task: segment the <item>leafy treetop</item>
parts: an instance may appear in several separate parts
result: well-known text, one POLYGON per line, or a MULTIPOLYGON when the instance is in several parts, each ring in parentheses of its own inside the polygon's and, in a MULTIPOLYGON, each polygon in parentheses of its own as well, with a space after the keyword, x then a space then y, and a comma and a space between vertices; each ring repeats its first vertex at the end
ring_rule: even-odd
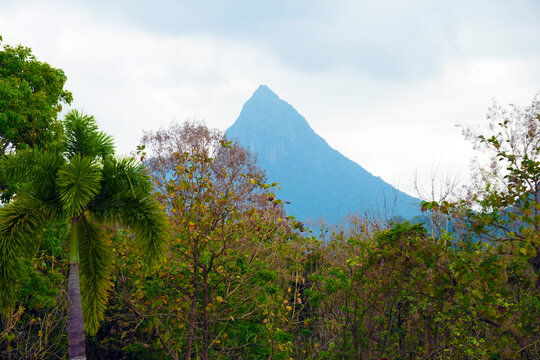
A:
POLYGON ((72 100, 72 93, 63 89, 67 78, 61 69, 54 68, 47 63, 38 61, 32 53, 31 49, 20 45, 13 47, 5 44, 0 51, 0 154, 4 154, 10 151, 25 147, 49 148, 58 140, 62 127, 56 116, 62 109, 62 103, 70 104, 72 100))

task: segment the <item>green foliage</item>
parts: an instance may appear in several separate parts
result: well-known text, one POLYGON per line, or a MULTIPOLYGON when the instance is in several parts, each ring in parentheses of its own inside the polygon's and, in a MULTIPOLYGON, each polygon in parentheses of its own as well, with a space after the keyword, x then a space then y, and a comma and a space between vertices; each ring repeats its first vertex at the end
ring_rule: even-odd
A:
POLYGON ((56 183, 58 195, 64 212, 68 218, 80 216, 99 192, 100 188, 101 172, 99 167, 93 163, 92 157, 76 154, 65 164, 59 169, 56 175, 56 183))
POLYGON ((20 285, 18 280, 22 277, 23 269, 23 262, 20 257, 32 257, 39 246, 36 240, 45 225, 44 210, 43 204, 38 201, 30 199, 22 199, 17 202, 8 204, 0 208, 0 309, 5 309, 13 307, 17 292, 20 285))
POLYGON ((110 244, 108 243, 100 224, 96 223, 91 219, 86 219, 85 223, 81 222, 74 225, 78 227, 77 231, 79 235, 80 247, 81 292, 85 327, 89 333, 94 334, 99 327, 99 322, 103 319, 112 283, 110 279, 113 266, 113 255, 110 244))
POLYGON ((34 258, 30 260, 21 259, 22 270, 18 282, 18 301, 13 311, 6 312, 0 315, 0 358, 61 358, 66 352, 65 316, 66 298, 62 286, 66 275, 65 271, 66 265, 60 256, 62 251, 62 244, 66 239, 68 230, 66 224, 60 223, 51 223, 43 233, 43 240, 34 258))
POLYGON ((62 70, 51 67, 49 64, 38 61, 29 48, 21 46, 12 47, 5 44, 0 52, 0 156, 12 150, 27 147, 50 149, 54 148, 62 133, 62 126, 57 120, 57 115, 62 109, 62 103, 70 104, 72 100, 72 94, 63 88, 67 78, 62 70))
POLYGON ((74 109, 67 113, 63 124, 65 131, 64 147, 68 158, 72 158, 76 156, 88 156, 95 159, 98 158, 104 159, 114 155, 114 145, 112 137, 104 133, 99 131, 94 117, 81 113, 74 109))
POLYGON ((31 259, 39 248, 42 230, 47 228, 47 223, 63 221, 71 224, 70 261, 77 263, 81 260, 82 299, 86 330, 90 333, 95 333, 102 318, 111 285, 112 255, 109 245, 103 237, 101 228, 104 224, 119 222, 132 227, 137 235, 137 242, 149 263, 155 263, 162 252, 165 223, 163 212, 151 197, 149 179, 141 165, 125 158, 117 159, 113 157, 111 138, 97 131, 94 118, 73 111, 66 114, 64 145, 65 152, 58 153, 37 149, 26 149, 4 156, 0 161, 0 169, 8 180, 22 179, 16 198, 11 202, 0 208, 0 288, 1 310, 12 310, 21 281, 23 261, 20 256, 31 259))
MULTIPOLYGON (((243 149, 215 138, 205 128, 188 125, 185 136, 191 143, 166 145, 160 143, 149 150, 186 148, 186 152, 155 153, 148 161, 156 177, 157 194, 160 201, 167 210, 171 226, 164 268, 156 270, 140 280, 144 270, 129 244, 129 234, 116 239, 118 252, 117 281, 118 294, 113 296, 113 303, 120 309, 128 309, 121 318, 126 322, 119 331, 128 332, 129 324, 140 323, 137 333, 129 333, 118 346, 124 348, 129 344, 141 344, 131 348, 162 349, 164 356, 174 358, 191 355, 203 358, 238 358, 255 359, 272 354, 277 358, 283 358, 292 351, 291 334, 284 329, 290 325, 294 305, 283 304, 290 297, 288 265, 282 264, 281 255, 291 251, 288 242, 292 234, 274 197, 270 200, 267 193, 272 186, 265 184, 243 149), (201 143, 206 143, 209 147, 196 147, 201 143), (207 156, 213 151, 215 158, 207 156), (148 335, 157 342, 149 341, 148 335), (158 177, 165 172, 168 176, 158 177)), ((176 139, 179 134, 173 134, 159 139, 176 139)), ((107 341, 110 337, 102 334, 99 341, 107 341)))

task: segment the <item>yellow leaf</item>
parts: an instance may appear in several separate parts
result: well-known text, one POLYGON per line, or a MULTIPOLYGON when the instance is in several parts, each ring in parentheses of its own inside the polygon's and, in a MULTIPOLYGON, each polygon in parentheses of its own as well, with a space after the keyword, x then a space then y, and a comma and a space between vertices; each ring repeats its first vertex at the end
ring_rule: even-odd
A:
POLYGON ((216 299, 219 303, 221 303, 225 300, 220 296, 217 296, 216 299))
POLYGON ((292 307, 288 305, 286 307, 287 311, 292 311, 292 307))

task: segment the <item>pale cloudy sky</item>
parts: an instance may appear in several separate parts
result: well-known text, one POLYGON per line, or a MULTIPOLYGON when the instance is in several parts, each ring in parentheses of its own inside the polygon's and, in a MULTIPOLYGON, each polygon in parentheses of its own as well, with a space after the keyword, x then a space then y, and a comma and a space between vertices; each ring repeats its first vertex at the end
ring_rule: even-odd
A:
POLYGON ((260 84, 266 84, 283 99, 295 107, 330 145, 374 174, 414 195, 412 184, 415 172, 425 184, 438 166, 440 173, 466 178, 472 151, 455 124, 482 124, 492 98, 502 103, 529 104, 540 87, 540 0, 446 0, 357 0, 307 1, 303 0, 155 1, 54 1, 0 0, 0 32, 6 44, 22 44, 32 48, 38 58, 64 70, 69 78, 67 86, 75 95, 74 107, 96 116, 101 128, 114 136, 120 152, 129 153, 135 149, 143 130, 157 129, 175 120, 203 118, 209 126, 225 130, 234 122, 244 103, 260 84))

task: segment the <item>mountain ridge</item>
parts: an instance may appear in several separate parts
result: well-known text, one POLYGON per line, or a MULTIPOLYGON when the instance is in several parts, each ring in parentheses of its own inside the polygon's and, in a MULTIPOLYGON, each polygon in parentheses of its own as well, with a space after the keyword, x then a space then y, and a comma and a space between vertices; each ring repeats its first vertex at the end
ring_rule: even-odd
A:
POLYGON ((259 165, 266 170, 269 180, 279 182, 282 189, 278 195, 282 200, 291 202, 286 208, 287 212, 303 220, 317 220, 321 215, 329 223, 339 223, 341 217, 349 213, 359 212, 362 216, 366 212, 387 218, 397 215, 407 218, 411 218, 419 214, 419 200, 394 188, 383 180, 373 175, 361 166, 331 147, 327 142, 310 127, 308 122, 292 105, 281 99, 267 85, 260 85, 244 105, 235 123, 226 132, 228 139, 235 139, 258 157, 259 165))

